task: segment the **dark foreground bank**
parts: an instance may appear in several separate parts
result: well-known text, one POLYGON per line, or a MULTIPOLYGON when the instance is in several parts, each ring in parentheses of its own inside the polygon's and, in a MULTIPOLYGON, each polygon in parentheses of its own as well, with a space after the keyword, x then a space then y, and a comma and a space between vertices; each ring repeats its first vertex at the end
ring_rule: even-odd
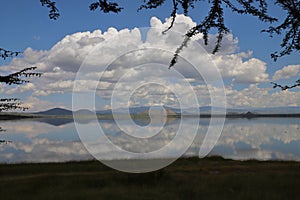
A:
POLYGON ((174 200, 179 199, 279 199, 300 199, 300 163, 294 162, 283 162, 275 161, 271 162, 247 161, 243 162, 239 161, 227 160, 217 157, 204 158, 206 159, 190 158, 181 158, 171 165, 161 170, 155 172, 143 174, 130 174, 116 171, 105 166, 98 161, 76 162, 63 163, 31 164, 0 165, 0 189, 1 199, 95 199, 170 199, 174 200))

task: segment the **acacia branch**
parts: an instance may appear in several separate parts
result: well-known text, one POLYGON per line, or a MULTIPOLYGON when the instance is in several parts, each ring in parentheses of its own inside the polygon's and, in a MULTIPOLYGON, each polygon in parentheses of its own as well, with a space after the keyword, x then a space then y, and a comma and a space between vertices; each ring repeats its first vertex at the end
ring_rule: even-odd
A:
POLYGON ((28 77, 32 77, 36 76, 37 77, 41 77, 42 73, 30 72, 28 71, 34 70, 37 68, 35 67, 29 67, 12 74, 10 74, 6 76, 0 76, 0 82, 1 82, 5 83, 9 85, 14 84, 19 85, 24 83, 28 83, 29 81, 21 78, 28 77))
POLYGON ((273 82, 270 83, 274 85, 273 88, 277 88, 278 87, 282 89, 280 90, 286 90, 291 89, 296 87, 300 87, 300 79, 296 81, 294 85, 289 86, 287 85, 283 85, 273 82))
POLYGON ((15 98, 9 98, 5 99, 0 99, 0 112, 4 111, 15 110, 22 110, 24 111, 29 109, 29 108, 24 106, 19 99, 15 98))
MULTIPOLYGON (((224 6, 230 8, 232 12, 236 12, 239 14, 249 14, 258 17, 260 21, 269 22, 273 22, 277 20, 277 19, 267 15, 267 4, 265 0, 248 1, 244 0, 236 0, 237 6, 236 6, 229 0, 212 0, 207 3, 211 4, 211 8, 208 14, 202 22, 189 30, 185 35, 185 37, 181 45, 177 49, 169 65, 169 69, 175 65, 177 61, 179 54, 187 44, 190 39, 194 36, 200 33, 203 34, 204 45, 208 45, 208 35, 211 30, 216 29, 218 33, 217 34, 217 40, 214 48, 212 52, 214 54, 218 52, 221 46, 222 40, 225 34, 227 34, 229 31, 225 24, 224 17, 224 6), (255 2, 259 3, 258 7, 255 6, 255 2)), ((184 9, 188 7, 193 7, 193 3, 197 1, 189 0, 185 1, 181 0, 176 0, 180 2, 186 14, 188 10, 184 9)), ((174 25, 172 24, 167 30, 168 30, 174 25)))
POLYGON ((165 3, 165 0, 147 0, 149 1, 143 0, 144 2, 145 3, 141 5, 138 9, 138 11, 142 10, 143 9, 153 9, 158 7, 164 4, 162 3, 165 3))
MULTIPOLYGON (((218 33, 217 37, 217 41, 212 53, 216 53, 220 48, 223 36, 230 30, 224 24, 224 18, 223 10, 225 6, 233 12, 240 14, 248 14, 258 18, 260 21, 271 23, 277 21, 277 19, 268 15, 267 10, 268 5, 266 0, 207 0, 207 4, 211 5, 210 11, 203 22, 193 28, 193 29, 197 29, 191 37, 199 33, 203 34, 204 43, 208 45, 208 34, 213 29, 217 29, 218 33)), ((263 30, 263 32, 268 32, 272 38, 273 33, 280 35, 284 32, 284 37, 280 46, 282 49, 279 53, 277 52, 272 53, 271 56, 275 61, 280 57, 287 55, 295 51, 300 51, 300 32, 299 28, 300 24, 300 4, 299 0, 274 0, 277 5, 281 6, 283 10, 287 11, 287 16, 283 23, 276 27, 270 26, 267 30, 263 30)), ((172 19, 171 24, 163 33, 165 33, 173 27, 178 9, 178 5, 181 5, 184 15, 188 14, 189 9, 194 8, 194 4, 201 1, 204 2, 205 0, 173 0, 173 10, 170 15, 172 19)), ((118 14, 123 9, 118 3, 107 0, 100 0, 89 5, 91 12, 98 9, 105 13, 113 12, 118 14)), ((50 19, 56 19, 60 16, 59 11, 56 6, 56 2, 49 0, 40 0, 42 6, 46 6, 50 9, 49 14, 50 19)), ((138 11, 145 9, 155 9, 163 5, 167 0, 143 0, 144 3, 138 8, 138 11)), ((11 52, 2 51, 0 55, 3 58, 10 57, 17 54, 10 55, 11 52)), ((186 44, 188 40, 184 38, 183 44, 179 49, 179 53, 186 44)), ((186 35, 190 32, 194 32, 190 29, 186 35)), ((12 52, 16 54, 21 52, 12 52)), ((171 68, 174 65, 170 65, 171 68)), ((174 58, 173 61, 177 59, 174 58)))
POLYGON ((42 5, 43 6, 47 6, 45 7, 49 8, 49 18, 55 20, 60 16, 58 8, 56 6, 56 2, 49 0, 40 0, 40 1, 42 5))
POLYGON ((167 29, 162 32, 162 34, 164 34, 172 28, 176 19, 176 15, 178 8, 178 3, 174 0, 173 1, 173 10, 171 14, 171 16, 172 20, 170 25, 167 29))
POLYGON ((276 51, 270 55, 276 62, 279 57, 285 56, 283 55, 288 55, 294 51, 300 51, 300 1, 296 0, 276 0, 276 4, 280 5, 283 9, 287 11, 287 15, 284 21, 279 25, 275 27, 271 26, 267 29, 262 31, 263 32, 268 32, 272 38, 273 34, 281 35, 284 31, 284 35, 280 46, 281 46, 282 50, 279 53, 276 51))
POLYGON ((24 52, 12 51, 1 48, 0 49, 0 57, 5 60, 6 60, 6 58, 17 56, 23 53, 24 52))
POLYGON ((107 13, 111 12, 118 13, 122 11, 120 10, 124 9, 118 5, 118 3, 113 2, 109 2, 106 0, 98 0, 100 1, 90 4, 90 6, 89 7, 91 11, 94 11, 99 8, 101 12, 107 13))
POLYGON ((182 43, 176 51, 169 65, 169 69, 175 65, 177 61, 179 53, 182 51, 185 46, 187 46, 188 41, 194 36, 200 33, 204 34, 203 35, 204 44, 208 46, 208 34, 211 29, 216 28, 218 31, 218 33, 216 45, 212 53, 214 54, 215 53, 219 50, 224 33, 225 34, 229 32, 229 29, 225 26, 224 22, 223 13, 223 9, 221 5, 222 4, 221 0, 213 0, 212 3, 213 4, 210 10, 208 15, 204 20, 203 22, 196 26, 190 29, 185 35, 184 41, 182 43))

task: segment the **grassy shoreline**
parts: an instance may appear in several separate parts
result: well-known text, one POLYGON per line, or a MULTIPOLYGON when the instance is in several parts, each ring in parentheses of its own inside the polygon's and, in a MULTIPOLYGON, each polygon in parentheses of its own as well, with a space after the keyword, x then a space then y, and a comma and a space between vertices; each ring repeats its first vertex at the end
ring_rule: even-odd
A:
POLYGON ((237 161, 226 159, 219 157, 211 157, 203 159, 193 158, 182 158, 165 168, 155 172, 140 174, 132 174, 121 172, 111 169, 97 161, 89 161, 58 163, 20 164, 0 164, 0 191, 2 199, 87 199, 91 198, 102 199, 218 199, 298 199, 300 195, 299 193, 300 183, 300 162, 284 161, 258 161, 254 160, 246 161, 237 161))

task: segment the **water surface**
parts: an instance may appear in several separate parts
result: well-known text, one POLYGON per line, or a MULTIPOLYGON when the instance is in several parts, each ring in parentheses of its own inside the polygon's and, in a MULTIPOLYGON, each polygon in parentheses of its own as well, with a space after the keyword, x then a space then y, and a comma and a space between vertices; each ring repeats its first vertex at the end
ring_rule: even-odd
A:
MULTIPOLYGON (((0 144, 0 163, 37 162, 58 162, 74 160, 88 160, 93 158, 85 148, 75 128, 75 125, 72 119, 25 119, 27 120, 7 121, 0 121, 0 126, 7 131, 0 133, 0 140, 13 141, 10 143, 4 143, 0 144)), ((217 143, 210 153, 210 155, 218 155, 228 158, 240 160, 252 159, 265 160, 291 160, 300 161, 300 122, 299 118, 258 118, 256 119, 226 119, 223 131, 217 143)), ((116 145, 125 150, 139 153, 141 152, 146 153, 154 151, 163 147, 171 141, 175 136, 181 122, 184 136, 189 136, 191 129, 190 127, 194 125, 195 119, 189 119, 182 121, 179 119, 167 120, 165 125, 161 131, 150 139, 146 138, 136 140, 120 130, 114 120, 82 121, 82 125, 86 127, 86 137, 92 137, 94 131, 91 127, 95 126, 99 123, 108 138, 116 145)), ((201 119, 197 132, 196 138, 190 148, 185 152, 184 156, 198 156, 204 138, 209 124, 209 119, 201 119)), ((97 143, 99 149, 104 159, 119 159, 118 154, 107 149, 105 144, 97 143)), ((130 123, 123 120, 129 131, 134 129, 130 123)), ((146 121, 137 121, 138 126, 147 126, 146 121)))

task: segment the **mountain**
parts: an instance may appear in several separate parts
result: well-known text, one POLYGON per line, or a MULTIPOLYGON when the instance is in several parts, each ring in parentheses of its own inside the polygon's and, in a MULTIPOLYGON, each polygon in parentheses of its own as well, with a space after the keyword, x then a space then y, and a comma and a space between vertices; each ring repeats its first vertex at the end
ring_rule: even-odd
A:
MULTIPOLYGON (((226 108, 226 113, 236 115, 242 114, 241 115, 251 112, 253 114, 300 114, 300 106, 296 106, 292 107, 286 106, 288 107, 280 107, 258 108, 226 108)), ((187 115, 195 115, 199 111, 200 114, 211 114, 212 108, 211 106, 202 107, 198 108, 187 108, 183 109, 175 108, 167 106, 162 107, 167 111, 168 115, 176 115, 180 114, 187 115)), ((54 108, 49 110, 33 113, 31 113, 37 115, 56 116, 73 115, 73 111, 61 108, 54 108)), ((151 112, 158 113, 162 110, 161 106, 144 106, 140 107, 129 107, 129 114, 135 114, 148 113, 151 107, 151 112)), ((82 109, 74 112, 75 115, 86 116, 94 115, 94 112, 86 109, 82 109)), ((112 110, 111 109, 107 110, 102 110, 96 111, 96 115, 112 115, 112 110)), ((125 114, 128 112, 128 108, 119 108, 114 110, 114 113, 121 114, 125 114)), ((224 108, 214 107, 215 114, 224 113, 224 108)))
POLYGON ((54 108, 52 109, 40 112, 37 112, 33 114, 42 115, 57 116, 72 115, 73 115, 73 112, 69 110, 61 108, 54 108))

